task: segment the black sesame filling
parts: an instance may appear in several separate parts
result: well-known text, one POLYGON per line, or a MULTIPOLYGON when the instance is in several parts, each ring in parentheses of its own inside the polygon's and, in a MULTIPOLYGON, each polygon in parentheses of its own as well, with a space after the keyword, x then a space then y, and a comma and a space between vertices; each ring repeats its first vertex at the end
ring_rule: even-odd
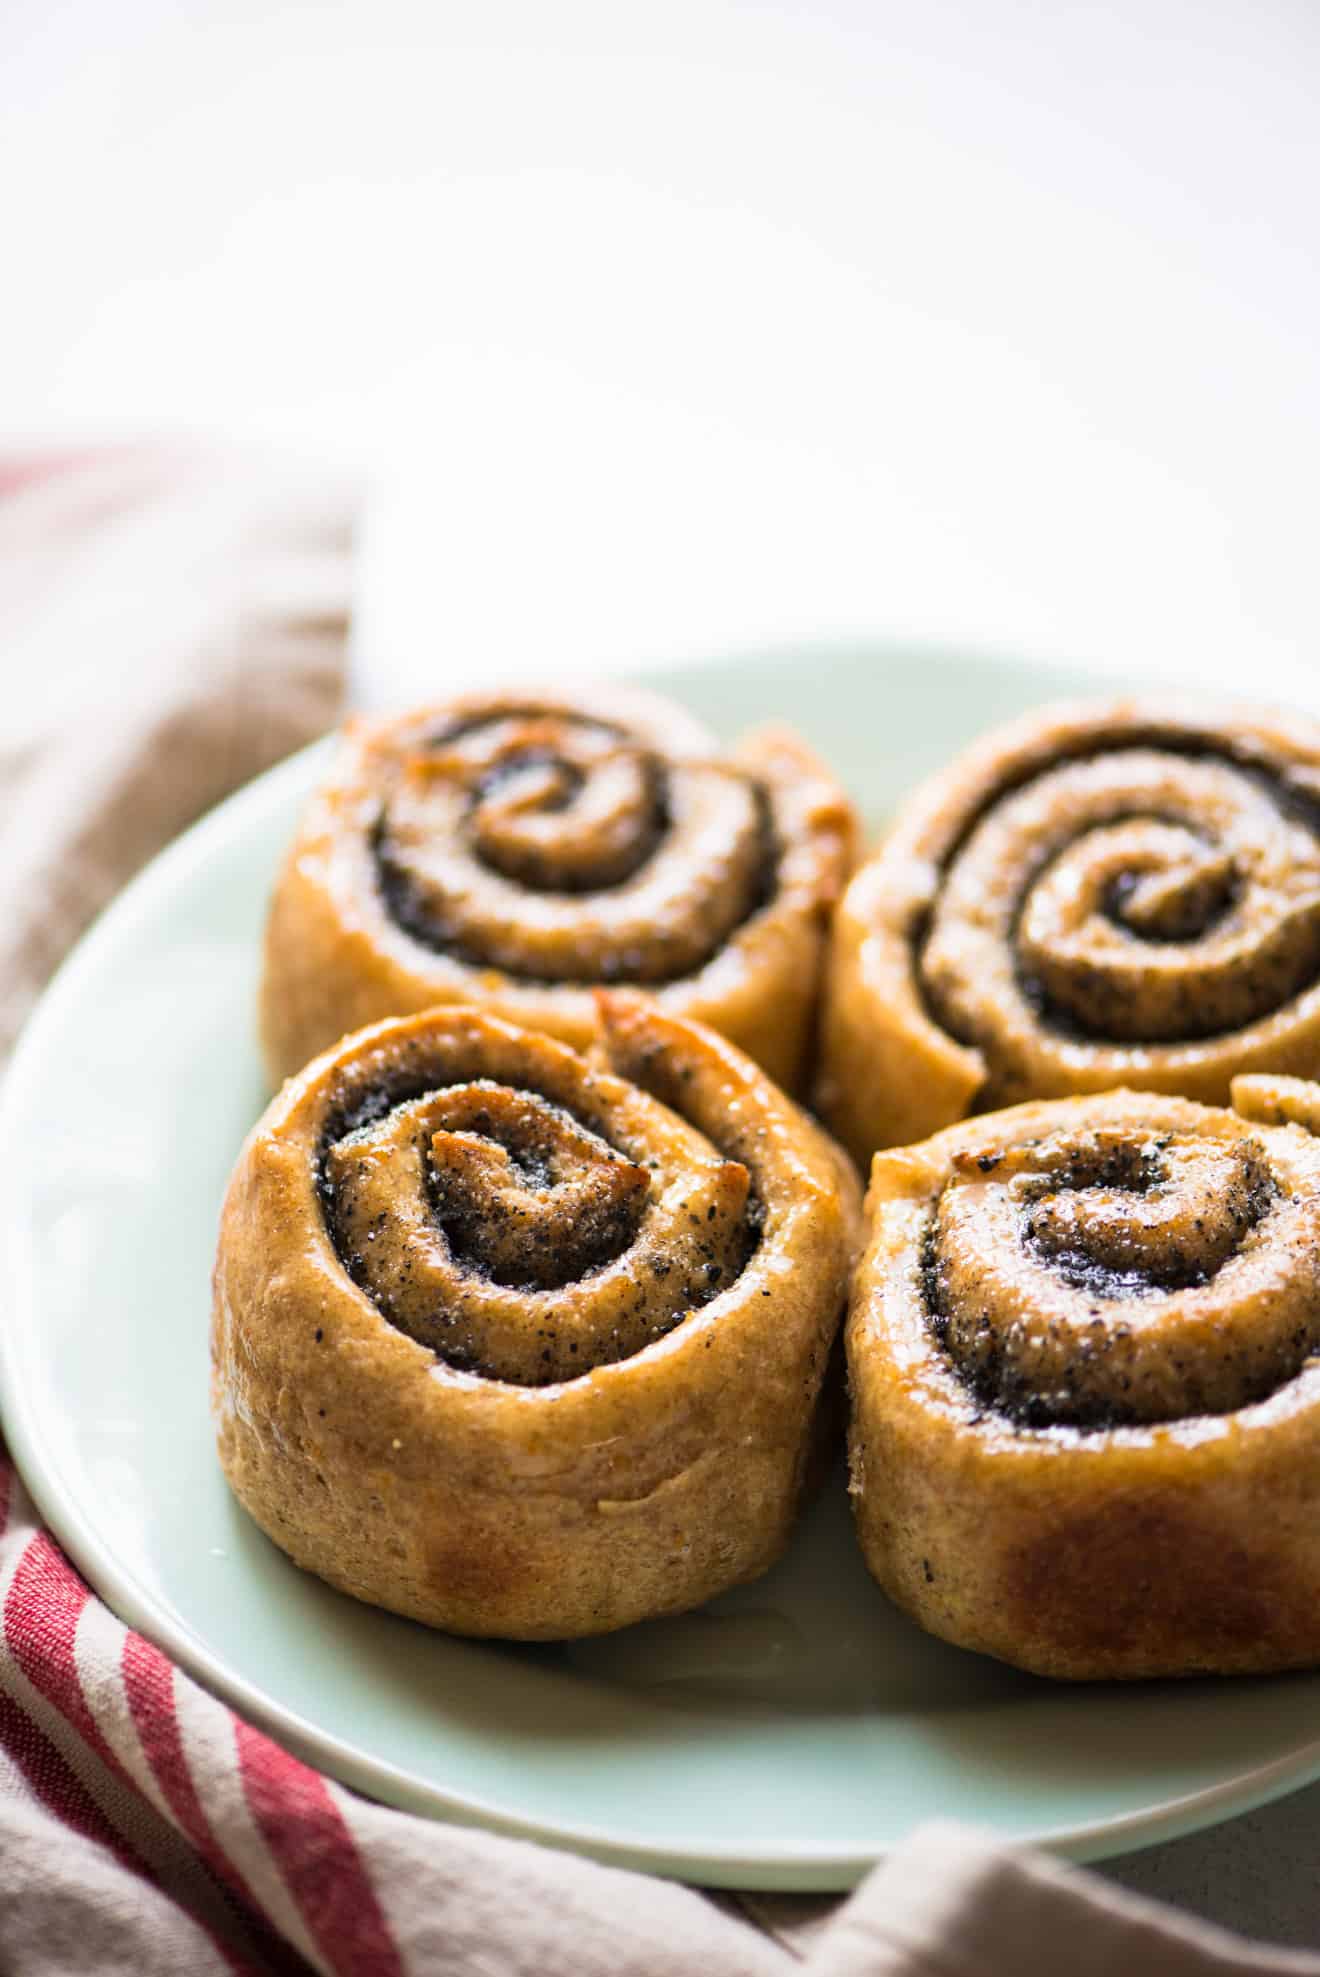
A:
MULTIPOLYGON (((1125 730, 1121 742, 1107 743, 1081 735, 1046 761, 1031 763, 1004 777, 963 822, 938 863, 943 881, 983 821, 1004 801, 1039 778, 1069 764, 1108 760, 1149 749, 1194 762, 1221 762, 1253 785, 1286 821, 1300 826, 1320 840, 1320 798, 1281 768, 1263 765, 1251 743, 1236 744, 1230 735, 1216 742, 1151 726, 1125 730)), ((1182 921, 1174 914, 1163 924, 1133 932, 1124 913, 1142 875, 1123 872, 1110 882, 1103 905, 1107 918, 1137 943, 1176 945, 1207 935, 1240 904, 1242 883, 1236 873, 1223 883, 1189 891, 1182 921)), ((1134 1039, 1111 1033, 1102 1020, 1086 1021, 1051 997, 1031 969, 1016 959, 1018 927, 1033 887, 1070 846, 1052 848, 1023 874, 1012 920, 1016 986, 1041 1027, 1060 1040, 1129 1049, 1134 1039)), ((975 1047, 983 1043, 933 989, 927 978, 924 957, 934 918, 933 903, 919 912, 911 931, 916 989, 929 1020, 959 1041, 975 1047)), ((1237 1031, 1206 1010, 1193 972, 1180 999, 1175 1040, 1210 1042, 1237 1031)), ((1267 1009, 1281 1006, 1313 980, 1317 956, 1309 953, 1292 965, 1284 958, 1275 962, 1276 984, 1264 998, 1267 1009)), ((1153 817, 1148 807, 1135 803, 1130 811, 1106 819, 1106 827, 1140 821, 1167 823, 1189 830, 1185 816, 1153 817)), ((1101 971, 1078 971, 1090 999, 1102 1003, 1106 984, 1101 971)))
MULTIPOLYGON (((741 912, 732 925, 712 928, 708 944, 695 965, 687 957, 677 962, 666 952, 665 927, 652 926, 644 952, 634 948, 548 976, 533 963, 505 955, 499 972, 530 987, 552 987, 558 984, 660 986, 692 977, 775 900, 784 849, 776 825, 769 789, 750 776, 746 782, 755 812, 755 839, 741 912)), ((432 897, 424 896, 397 857, 391 837, 388 803, 382 804, 371 828, 369 845, 375 878, 389 918, 419 946, 477 970, 492 965, 478 938, 466 936, 458 912, 450 920, 432 897)), ((647 765, 647 816, 630 859, 605 881, 563 872, 552 887, 519 881, 550 896, 581 898, 589 915, 589 900, 618 890, 635 878, 666 839, 673 825, 664 764, 652 758, 647 765)), ((468 800, 469 815, 505 781, 537 759, 564 774, 564 787, 547 808, 566 809, 584 772, 548 751, 519 751, 475 781, 468 800)), ((484 723, 473 721, 442 733, 433 742, 451 741, 484 723)))

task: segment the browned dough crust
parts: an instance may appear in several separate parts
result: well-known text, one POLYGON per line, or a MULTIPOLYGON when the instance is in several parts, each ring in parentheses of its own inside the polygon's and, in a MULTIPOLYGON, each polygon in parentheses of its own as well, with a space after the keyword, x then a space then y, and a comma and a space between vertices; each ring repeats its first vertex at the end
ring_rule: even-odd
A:
POLYGON ((876 854, 852 878, 835 919, 822 1022, 821 1112, 860 1162, 876 1148, 915 1141, 974 1111, 1128 1085, 1223 1104, 1238 1072, 1320 1073, 1320 725, 1301 716, 1232 706, 1191 712, 1164 703, 1125 701, 1050 708, 986 737, 910 797, 876 854))
POLYGON ((211 1390, 222 1464, 239 1501, 296 1562, 357 1597, 455 1632, 532 1639, 592 1634, 689 1607, 768 1568, 787 1542, 823 1419, 822 1390, 858 1241, 859 1189, 848 1160, 734 1045, 633 995, 602 995, 595 1060, 466 1007, 385 1022, 343 1041, 284 1086, 242 1148, 224 1206, 214 1281, 211 1390))
POLYGON ((459 698, 394 720, 350 722, 331 771, 306 810, 274 891, 266 934, 259 1021, 267 1067, 275 1084, 344 1034, 382 1018, 442 1004, 471 1003, 584 1048, 594 1035, 594 987, 643 986, 670 1012, 711 1023, 793 1090, 805 1076, 830 915, 853 864, 853 811, 834 779, 791 732, 766 728, 723 756, 706 730, 680 709, 639 691, 594 689, 561 695, 539 689, 459 698))
POLYGON ((959 1124, 916 1146, 876 1155, 867 1202, 868 1244, 856 1276, 846 1333, 851 1396, 851 1483, 858 1536, 870 1569, 892 1598, 930 1632, 1040 1674, 1073 1679, 1263 1672, 1320 1663, 1320 1358, 1320 1144, 1305 1127, 1320 1118, 1320 1087, 1249 1076, 1234 1082, 1234 1112, 1132 1091, 1027 1105, 959 1124))

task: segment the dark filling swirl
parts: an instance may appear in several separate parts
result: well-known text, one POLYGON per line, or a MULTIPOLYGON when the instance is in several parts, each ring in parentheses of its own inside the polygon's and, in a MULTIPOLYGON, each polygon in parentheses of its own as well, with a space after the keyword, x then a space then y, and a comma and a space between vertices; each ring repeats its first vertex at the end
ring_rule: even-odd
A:
POLYGON ((546 1093, 486 1077, 414 1088, 407 1077, 340 1110, 321 1153, 321 1195, 329 1231, 342 1265, 386 1319, 450 1364, 514 1384, 541 1387, 632 1356, 737 1281, 756 1243, 758 1215, 746 1167, 724 1158, 700 1132, 631 1088, 616 1118, 585 1066, 574 1090, 546 1093))
POLYGON ((1009 787, 982 806, 948 857, 921 944, 917 973, 930 1010, 950 1034, 979 1046, 1009 1087, 1030 1026, 1095 1045, 1171 1044, 1231 1034, 1274 1013, 1320 978, 1320 818, 1309 783, 1198 745, 1154 734, 1057 763, 1009 787))
POLYGON ((1313 1141, 1287 1148, 1280 1161, 1232 1114, 1211 1114, 1205 1130, 1143 1131, 1122 1121, 959 1154, 932 1210, 926 1232, 922 1271, 928 1323, 965 1385, 981 1405, 1023 1426, 1094 1428, 1229 1413, 1264 1398, 1295 1376, 1320 1345, 1320 1155, 1313 1141))
POLYGON ((601 721, 533 707, 506 709, 454 725, 398 759, 375 832, 374 851, 382 891, 395 921, 420 944, 474 966, 537 982, 659 984, 693 973, 705 964, 773 893, 777 860, 769 799, 759 782, 731 766, 704 760, 668 760, 621 729, 601 721))

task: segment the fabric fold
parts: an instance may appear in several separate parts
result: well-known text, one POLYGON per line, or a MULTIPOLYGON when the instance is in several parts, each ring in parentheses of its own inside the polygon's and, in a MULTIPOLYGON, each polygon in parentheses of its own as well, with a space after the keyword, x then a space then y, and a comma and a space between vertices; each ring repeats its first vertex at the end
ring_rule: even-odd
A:
POLYGON ((970 1826, 938 1820, 925 1825, 873 1873, 835 1917, 806 1966, 811 1977, 1053 1977, 1066 1968, 1069 1977, 1145 1977, 1295 1977, 1320 1969, 1320 1960, 1310 1954, 1253 1945, 1209 1924, 1193 1921, 1039 1853, 1017 1850, 970 1826))
POLYGON ((164 843, 230 791, 332 724, 341 702, 352 580, 352 490, 237 462, 164 454, 98 456, 50 475, 33 472, 0 505, 0 648, 23 688, 0 713, 0 1049, 10 1044, 46 976, 108 898, 164 843))

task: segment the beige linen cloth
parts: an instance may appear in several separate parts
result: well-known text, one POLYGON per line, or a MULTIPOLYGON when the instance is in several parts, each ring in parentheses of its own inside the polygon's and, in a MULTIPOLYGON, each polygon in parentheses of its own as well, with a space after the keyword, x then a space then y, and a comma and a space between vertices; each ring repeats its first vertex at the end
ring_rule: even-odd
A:
MULTIPOLYGON (((771 1977, 800 1971, 833 1977, 1028 1977, 1032 1974, 1320 1972, 1320 1957, 1254 1945, 956 1823, 920 1828, 844 1903, 819 1905, 810 1926, 791 1922, 793 1905, 707 1895, 529 1844, 436 1824, 321 1786, 352 1849, 371 1929, 315 1930, 318 1869, 303 1767, 268 1765, 264 1817, 301 1819, 313 1838, 288 1891, 247 1875, 248 1915, 232 1889, 211 1885, 216 1859, 253 1841, 237 1829, 252 1810, 219 1794, 205 1769, 244 1728, 178 1671, 166 1672, 171 1701, 185 1719, 205 1710, 213 1730, 182 1751, 191 1776, 154 1800, 94 1771, 98 1711, 112 1712, 111 1681, 73 1698, 43 1677, 44 1640, 21 1639, 22 1609, 12 1603, 0 1680, 0 1969, 40 1977, 75 1971, 150 1972, 213 1967, 235 1969, 525 1973, 530 1977, 771 1977), (98 1804, 78 1826, 33 1754, 42 1735, 98 1804), (199 1819, 177 1806, 208 1808, 214 1849, 194 1857, 199 1819), (54 1725, 37 1705, 53 1695, 63 1713, 54 1725)), ((62 952, 131 872, 202 809, 334 720, 341 696, 350 599, 353 499, 341 486, 218 459, 159 453, 65 463, 0 477, 0 645, 9 686, 0 731, 0 1029, 8 1040, 62 952)), ((118 1625, 91 1599, 80 1623, 92 1644, 118 1625)), ((50 1546, 46 1582, 57 1590, 73 1575, 50 1546)), ((33 1528, 22 1537, 29 1554, 50 1542, 33 1528)))

